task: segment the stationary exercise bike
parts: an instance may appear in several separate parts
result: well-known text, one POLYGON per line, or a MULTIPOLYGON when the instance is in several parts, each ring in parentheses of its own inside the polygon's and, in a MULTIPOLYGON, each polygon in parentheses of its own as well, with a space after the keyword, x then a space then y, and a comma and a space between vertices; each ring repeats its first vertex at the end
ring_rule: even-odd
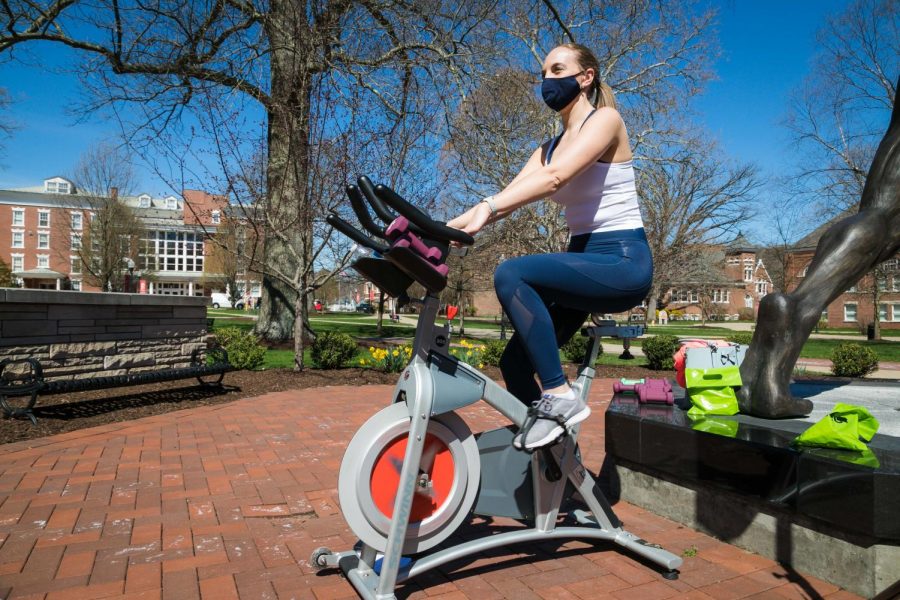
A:
MULTIPOLYGON (((435 325, 439 309, 438 293, 446 286, 450 241, 471 246, 473 237, 436 221, 387 188, 361 176, 357 186, 348 186, 348 196, 361 225, 379 241, 369 237, 333 213, 326 220, 336 229, 377 254, 358 259, 352 267, 389 294, 410 303, 406 290, 416 281, 426 289, 415 334, 411 361, 401 374, 389 406, 369 418, 352 438, 341 464, 338 489, 341 508, 346 521, 359 540, 354 548, 340 553, 318 547, 309 560, 315 568, 341 568, 362 599, 393 600, 396 585, 453 560, 516 543, 580 538, 611 541, 663 567, 663 578, 675 579, 681 558, 624 530, 598 485, 581 462, 576 442, 579 426, 572 427, 553 444, 531 454, 513 448, 512 439, 527 417, 528 407, 481 372, 450 354, 449 327, 435 325), (453 534, 471 515, 502 516, 533 523, 532 527, 491 535, 425 554, 453 534), (513 425, 475 435, 454 411, 483 400, 509 419, 513 425), (576 491, 589 509, 569 512, 577 524, 558 526, 560 504, 576 491), (387 226, 382 228, 371 219, 366 203, 387 226)), ((596 328, 585 329, 594 341, 573 385, 586 400, 590 391, 599 344, 596 328)))

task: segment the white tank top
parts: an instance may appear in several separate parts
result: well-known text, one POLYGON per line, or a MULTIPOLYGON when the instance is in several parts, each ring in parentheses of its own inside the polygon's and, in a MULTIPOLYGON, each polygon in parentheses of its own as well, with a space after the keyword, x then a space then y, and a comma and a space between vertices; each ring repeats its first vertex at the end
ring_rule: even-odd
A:
MULTIPOLYGON (((618 163, 595 162, 550 197, 564 207, 567 223, 572 235, 596 232, 643 228, 643 223, 638 203, 633 165, 630 160, 618 163)), ((547 158, 548 165, 559 138, 555 138, 548 149, 547 158)))

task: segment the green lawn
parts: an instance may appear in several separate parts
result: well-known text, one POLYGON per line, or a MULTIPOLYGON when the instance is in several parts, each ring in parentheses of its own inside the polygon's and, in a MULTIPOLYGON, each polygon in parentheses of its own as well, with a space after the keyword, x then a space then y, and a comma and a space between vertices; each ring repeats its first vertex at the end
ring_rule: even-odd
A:
MULTIPOLYGON (((353 313, 335 313, 311 317, 311 323, 316 332, 335 331, 346 333, 358 339, 378 338, 376 316, 353 313)), ((683 337, 726 338, 735 333, 734 330, 714 325, 702 326, 679 323, 674 325, 649 327, 648 335, 668 334, 683 337)), ((900 331, 884 330, 885 337, 890 339, 873 342, 862 340, 856 342, 874 349, 881 362, 900 362, 900 343, 894 339, 900 336, 900 331)), ((214 318, 213 331, 225 327, 238 327, 249 331, 253 328, 254 320, 248 318, 240 310, 209 310, 210 318, 214 318)), ((802 358, 829 359, 835 347, 848 340, 816 338, 808 340, 801 353, 802 358)), ((600 365, 641 365, 644 361, 640 358, 635 361, 623 361, 618 359, 622 346, 619 340, 606 340, 605 345, 606 353, 600 357, 600 365)), ((293 351, 284 349, 272 349, 267 352, 264 368, 291 368, 293 364, 293 351)), ((412 325, 399 325, 385 320, 381 337, 400 338, 402 343, 411 343, 414 330, 412 325)), ((498 330, 499 326, 488 320, 467 319, 467 325, 473 328, 498 330)), ((362 348, 352 363, 357 363, 359 359, 368 357, 367 349, 362 348)), ((858 333, 856 329, 822 330, 834 333, 858 333)), ((467 340, 477 345, 487 340, 467 336, 467 340)), ((304 360, 304 365, 311 366, 308 350, 304 360)), ((631 340, 634 346, 641 347, 642 339, 631 340)), ((461 341, 454 335, 453 343, 457 344, 461 341)))

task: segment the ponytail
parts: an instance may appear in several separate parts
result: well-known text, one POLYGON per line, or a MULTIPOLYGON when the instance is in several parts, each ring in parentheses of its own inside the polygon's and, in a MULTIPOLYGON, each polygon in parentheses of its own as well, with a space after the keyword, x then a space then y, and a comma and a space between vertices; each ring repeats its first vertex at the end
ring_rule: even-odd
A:
POLYGON ((617 108, 616 102, 612 88, 607 84, 600 81, 600 72, 599 63, 593 52, 583 45, 575 43, 566 43, 561 46, 567 48, 575 52, 579 65, 584 69, 593 69, 595 73, 594 80, 591 87, 593 97, 590 101, 596 108, 605 107, 617 108))

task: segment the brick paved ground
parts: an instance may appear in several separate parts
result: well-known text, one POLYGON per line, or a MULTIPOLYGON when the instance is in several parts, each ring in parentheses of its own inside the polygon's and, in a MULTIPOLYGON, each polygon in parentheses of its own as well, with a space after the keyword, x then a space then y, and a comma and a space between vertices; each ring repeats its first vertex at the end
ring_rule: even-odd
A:
MULTIPOLYGON (((337 473, 344 448, 360 424, 388 401, 390 386, 321 388, 271 394, 228 404, 192 409, 0 447, 0 597, 54 600, 101 598, 230 599, 355 598, 352 588, 338 573, 315 574, 307 563, 312 549, 323 544, 343 551, 356 541, 340 515, 336 489, 337 473)), ((830 584, 783 568, 774 563, 621 502, 615 508, 628 529, 679 554, 689 549, 679 581, 665 581, 653 570, 608 546, 580 543, 522 546, 453 565, 454 571, 434 572, 399 590, 399 597, 486 600, 497 598, 645 599, 668 598, 854 598, 830 584)), ((611 381, 596 384, 592 399, 594 413, 583 429, 582 447, 588 467, 595 473, 602 462, 604 401, 610 395, 611 381)), ((502 423, 502 419, 481 403, 463 412, 475 431, 502 423)))

